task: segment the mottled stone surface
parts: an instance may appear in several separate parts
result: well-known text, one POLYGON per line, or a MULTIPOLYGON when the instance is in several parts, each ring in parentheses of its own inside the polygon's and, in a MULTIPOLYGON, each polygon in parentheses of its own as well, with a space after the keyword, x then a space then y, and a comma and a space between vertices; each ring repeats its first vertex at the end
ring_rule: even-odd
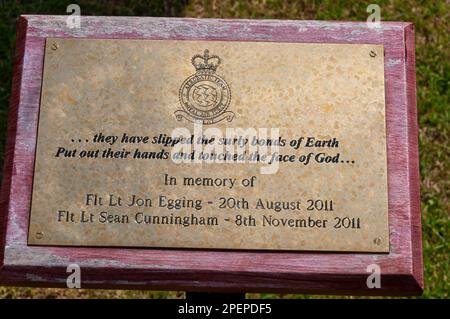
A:
POLYGON ((36 245, 114 246, 216 248, 388 252, 389 246, 383 46, 371 44, 318 44, 210 41, 47 39, 29 235, 29 243, 36 245), (184 127, 193 131, 193 124, 187 121, 177 121, 173 113, 180 109, 179 90, 184 80, 196 72, 190 62, 193 55, 203 53, 205 49, 220 56, 222 62, 215 72, 229 84, 232 99, 228 109, 236 115, 231 122, 222 121, 212 126, 219 128, 278 128, 280 135, 288 142, 303 137, 303 146, 308 137, 326 141, 335 138, 339 143, 339 147, 280 147, 278 153, 300 155, 324 153, 333 157, 339 153, 339 163, 281 163, 276 174, 260 174, 261 164, 202 164, 174 163, 168 160, 131 159, 136 147, 141 151, 172 150, 155 144, 133 145, 119 143, 123 134, 154 137, 163 134, 170 135, 175 128, 184 127), (218 225, 198 226, 139 224, 134 221, 138 211, 147 215, 217 217, 218 225), (68 158, 55 157, 58 147, 91 151, 108 149, 132 151, 129 158, 110 159, 68 158), (183 177, 236 178, 236 185, 230 189, 225 187, 182 187, 183 177), (202 210, 187 208, 172 211, 158 205, 160 194, 169 198, 202 199, 202 210), (112 207, 107 205, 109 195, 121 196, 127 204, 132 195, 152 199, 152 207, 112 207), (278 212, 254 208, 258 200, 300 202, 301 209, 278 212), (325 227, 282 227, 282 220, 309 219, 328 221, 325 227), (220 197, 246 198, 250 207, 219 209, 220 197), (310 200, 333 201, 333 211, 308 211, 310 200), (99 132, 120 137, 113 145, 92 142, 92 137, 99 132), (100 223, 100 212, 127 217, 128 223, 100 223), (257 226, 236 226, 236 215, 255 218, 257 226), (335 228, 336 218, 347 218, 361 227, 335 228), (87 205, 87 194, 95 194, 104 199, 104 206, 87 205), (94 222, 80 223, 80 211, 94 214, 94 222), (255 187, 243 187, 239 181, 256 175, 255 187), (164 185, 165 173, 178 178, 177 186, 164 185), (278 227, 263 224, 263 215, 281 221, 278 227), (57 213, 62 210, 75 213, 75 222, 64 221, 67 213, 57 213))

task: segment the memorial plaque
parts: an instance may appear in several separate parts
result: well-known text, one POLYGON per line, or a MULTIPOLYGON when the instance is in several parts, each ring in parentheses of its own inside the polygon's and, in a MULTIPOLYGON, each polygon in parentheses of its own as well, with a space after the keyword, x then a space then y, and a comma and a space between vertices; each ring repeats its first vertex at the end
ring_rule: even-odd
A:
POLYGON ((415 85, 414 25, 407 22, 382 22, 376 27, 365 22, 259 20, 177 19, 147 17, 80 17, 80 29, 67 26, 67 16, 32 16, 18 18, 17 42, 0 204, 0 284, 7 285, 66 287, 68 266, 75 264, 82 270, 82 288, 179 290, 196 291, 388 295, 418 295, 424 290, 419 186, 418 137, 415 85), (382 286, 373 288, 367 279, 378 269, 382 286))
POLYGON ((29 244, 39 245, 170 247, 385 252, 389 251, 383 45, 357 44, 320 44, 196 41, 57 39, 49 38, 46 45, 29 237, 29 244))

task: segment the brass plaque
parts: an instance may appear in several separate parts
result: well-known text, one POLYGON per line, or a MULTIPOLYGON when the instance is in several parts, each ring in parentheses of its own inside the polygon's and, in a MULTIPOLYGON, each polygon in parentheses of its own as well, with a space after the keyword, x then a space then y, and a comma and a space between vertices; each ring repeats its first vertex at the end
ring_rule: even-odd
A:
POLYGON ((46 41, 43 79, 29 233, 29 245, 159 247, 374 252, 389 252, 389 243, 383 45, 273 43, 263 42, 59 39, 53 38, 46 41))

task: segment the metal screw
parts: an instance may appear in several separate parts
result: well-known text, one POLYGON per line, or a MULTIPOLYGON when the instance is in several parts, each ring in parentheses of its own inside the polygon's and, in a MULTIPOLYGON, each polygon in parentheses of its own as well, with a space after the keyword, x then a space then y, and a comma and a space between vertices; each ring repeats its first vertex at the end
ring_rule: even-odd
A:
POLYGON ((376 52, 372 50, 372 52, 371 50, 369 54, 371 58, 372 57, 373 58, 377 56, 376 52))
POLYGON ((54 43, 51 45, 51 49, 55 51, 59 48, 59 44, 58 43, 54 43))
POLYGON ((37 232, 36 235, 37 240, 38 239, 42 239, 44 237, 44 233, 42 232, 37 232))
POLYGON ((378 237, 373 240, 374 244, 379 245, 381 244, 381 239, 378 237))

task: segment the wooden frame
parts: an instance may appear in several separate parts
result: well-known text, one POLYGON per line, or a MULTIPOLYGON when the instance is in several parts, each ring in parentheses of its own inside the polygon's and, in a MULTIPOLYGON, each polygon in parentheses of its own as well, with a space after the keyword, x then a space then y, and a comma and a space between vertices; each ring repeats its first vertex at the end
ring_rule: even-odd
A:
POLYGON ((7 145, 1 196, 0 253, 0 283, 6 285, 65 287, 67 274, 66 267, 73 262, 81 267, 83 288, 153 289, 198 291, 293 292, 324 294, 354 294, 377 295, 420 294, 423 288, 423 274, 418 163, 418 133, 416 108, 414 32, 412 23, 394 22, 383 22, 379 28, 369 28, 365 22, 286 21, 274 20, 230 20, 104 17, 81 17, 81 29, 69 29, 66 25, 67 16, 21 16, 18 21, 17 42, 12 94, 10 107, 7 145), (46 37, 58 37, 205 40, 325 43, 362 43, 383 44, 385 49, 385 67, 390 241, 390 254, 235 251, 205 250, 94 248, 62 247, 27 247, 27 235, 30 207, 45 41, 46 37), (369 289, 366 284, 367 266, 375 263, 381 267, 381 289, 369 289))

